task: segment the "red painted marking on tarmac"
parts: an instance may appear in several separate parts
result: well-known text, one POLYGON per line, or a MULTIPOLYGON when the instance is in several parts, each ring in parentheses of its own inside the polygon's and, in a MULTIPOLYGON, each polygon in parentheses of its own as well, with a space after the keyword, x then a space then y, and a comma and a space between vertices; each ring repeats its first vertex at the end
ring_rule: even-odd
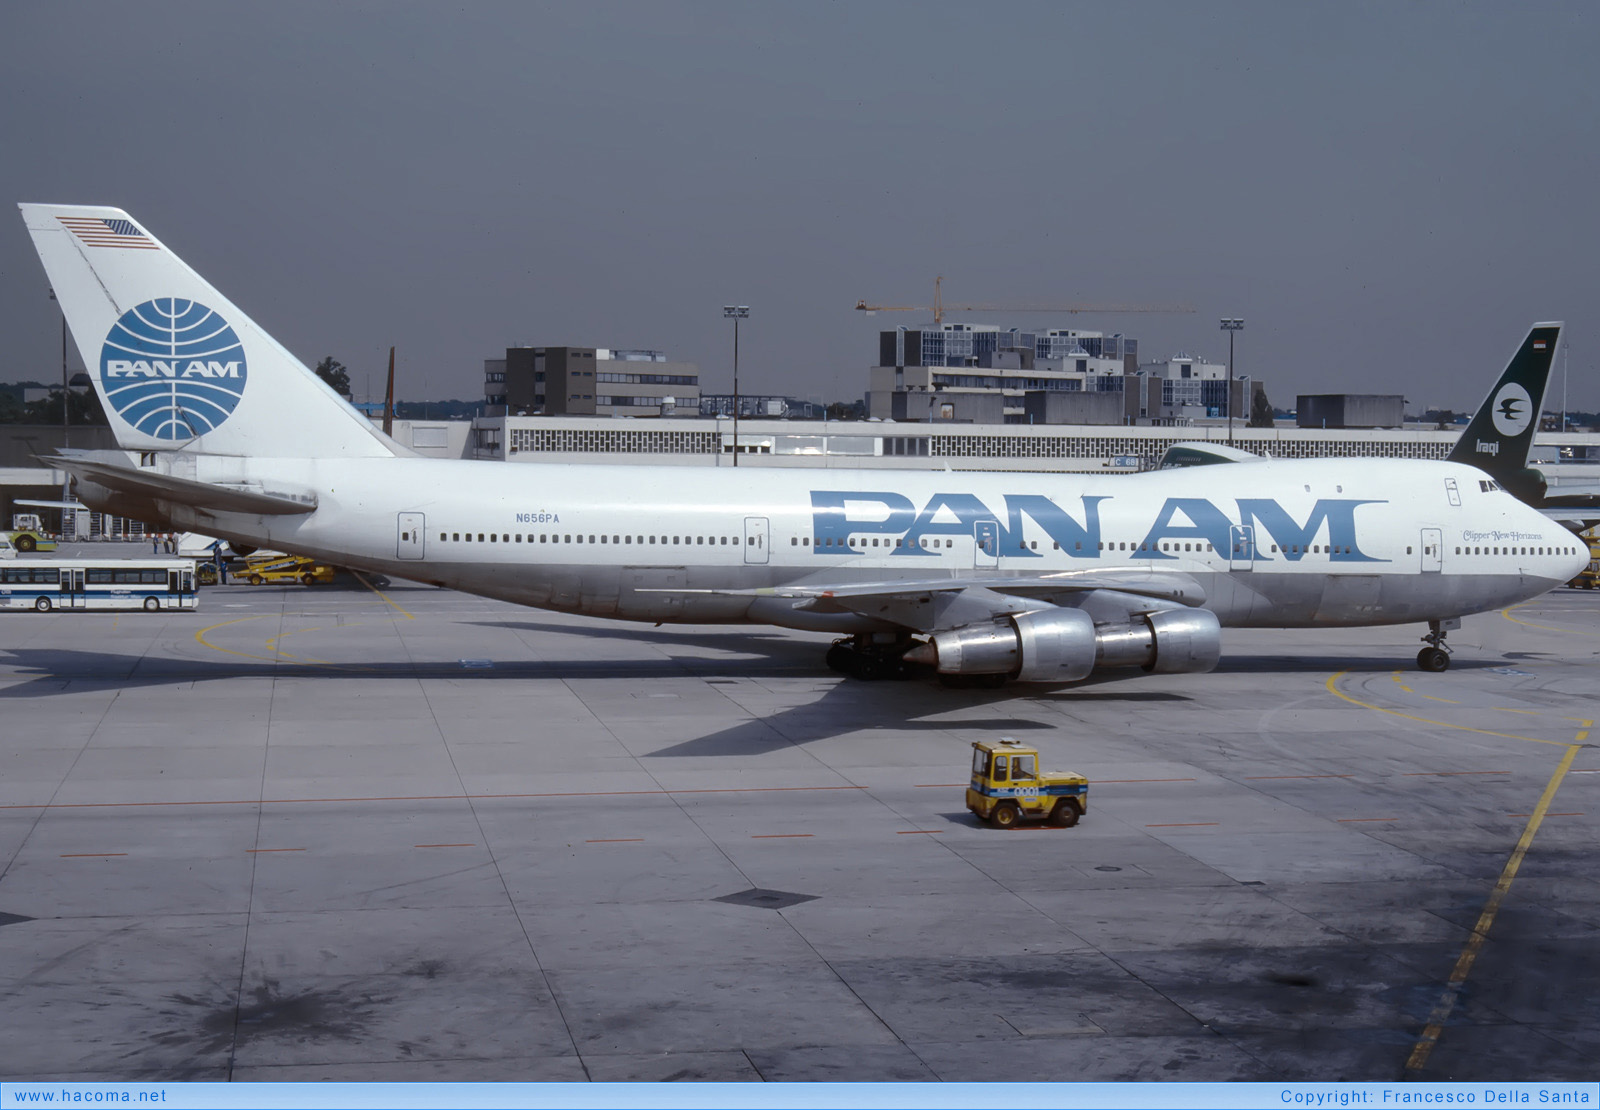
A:
POLYGON ((1111 780, 1089 780, 1095 784, 1104 784, 1108 783, 1117 784, 1154 783, 1189 782, 1195 782, 1195 778, 1162 778, 1157 779, 1111 780))
POLYGON ((1403 777, 1451 776, 1498 775, 1510 774, 1510 771, 1458 771, 1454 772, 1425 772, 1403 773, 1403 777))
POLYGON ((0 811, 182 806, 269 805, 387 802, 507 800, 578 797, 659 796, 733 793, 865 790, 861 785, 820 785, 816 786, 717 788, 666 790, 434 795, 424 796, 376 796, 261 799, 186 800, 141 802, 56 803, 0 805, 0 811))
POLYGON ((1148 824, 1144 827, 1151 828, 1180 827, 1193 827, 1216 826, 1220 822, 1200 822, 1198 823, 1176 823, 1148 824))
POLYGON ((1327 775, 1293 775, 1271 776, 1254 776, 1246 777, 1243 781, 1264 781, 1298 779, 1344 779, 1356 777, 1352 774, 1329 774, 1327 775))
MULTIPOLYGON (((1090 780, 1092 784, 1126 784, 1149 783, 1195 782, 1195 778, 1163 778, 1159 779, 1111 780, 1090 780)), ((970 784, 966 782, 958 783, 930 784, 914 784, 915 788, 938 788, 942 789, 963 787, 970 784)))

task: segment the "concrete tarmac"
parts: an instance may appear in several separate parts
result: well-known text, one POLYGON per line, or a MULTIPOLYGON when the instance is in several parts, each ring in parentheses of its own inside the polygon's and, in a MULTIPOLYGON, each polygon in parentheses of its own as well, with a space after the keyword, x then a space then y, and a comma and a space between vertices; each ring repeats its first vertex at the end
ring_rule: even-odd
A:
POLYGON ((1123 675, 1070 688, 944 689, 928 681, 858 683, 823 668, 825 637, 767 629, 651 628, 549 614, 399 582, 380 591, 354 584, 206 588, 198 613, 0 614, 0 1078, 41 1080, 1201 1080, 1594 1079, 1600 1051, 1600 754, 1588 744, 1600 694, 1600 595, 1565 589, 1510 611, 1467 618, 1447 674, 1417 672, 1418 628, 1226 633, 1224 663, 1213 675, 1123 675), (1006 735, 1040 746, 1044 764, 1092 779, 1088 814, 1077 828, 999 831, 978 824, 962 806, 972 741, 1006 735))

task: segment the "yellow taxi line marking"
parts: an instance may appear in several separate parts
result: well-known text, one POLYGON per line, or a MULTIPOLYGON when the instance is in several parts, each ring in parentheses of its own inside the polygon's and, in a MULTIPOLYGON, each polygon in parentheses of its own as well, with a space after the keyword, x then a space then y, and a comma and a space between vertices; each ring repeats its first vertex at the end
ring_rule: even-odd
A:
POLYGON ((353 575, 365 586, 380 598, 385 603, 399 613, 406 619, 414 619, 414 614, 406 610, 391 599, 388 595, 371 584, 364 575, 356 571, 352 571, 353 575))
POLYGON ((278 661, 275 657, 263 656, 227 648, 212 643, 204 638, 208 633, 227 626, 245 621, 260 619, 260 614, 232 619, 199 630, 194 634, 197 642, 206 647, 219 652, 258 660, 271 661, 278 661))
POLYGON ((1459 704, 1459 702, 1455 699, 1442 698, 1431 695, 1421 694, 1420 697, 1430 700, 1452 704, 1459 704))
POLYGON ((1574 629, 1542 625, 1520 619, 1512 614, 1513 607, 1501 610, 1501 616, 1508 620, 1533 629, 1556 632, 1587 637, 1591 637, 1596 634, 1574 629))
POLYGON ((1385 708, 1372 703, 1363 701, 1344 692, 1338 688, 1338 680, 1348 674, 1348 671, 1339 671, 1329 676, 1325 684, 1330 693, 1351 704, 1388 715, 1446 728, 1479 734, 1567 747, 1566 742, 1550 740, 1484 729, 1441 721, 1385 708))
POLYGON ((1406 1071, 1417 1071, 1423 1068, 1458 1000, 1463 986, 1504 899, 1558 789, 1580 749, 1579 744, 1570 744, 1550 779, 1484 907, 1470 937, 1460 955, 1438 1004, 1434 1009, 1406 1064, 1406 1071))
POLYGON ((99 858, 120 857, 127 856, 128 853, 119 852, 117 853, 85 853, 63 854, 59 858, 99 858))

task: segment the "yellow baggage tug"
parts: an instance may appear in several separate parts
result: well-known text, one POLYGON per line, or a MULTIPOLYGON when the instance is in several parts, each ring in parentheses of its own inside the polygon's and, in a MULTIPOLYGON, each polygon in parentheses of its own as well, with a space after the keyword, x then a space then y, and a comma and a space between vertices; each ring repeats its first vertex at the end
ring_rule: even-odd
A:
POLYGON ((966 791, 966 807, 979 817, 999 828, 1011 828, 1024 820, 1045 820, 1062 827, 1075 826, 1086 809, 1088 781, 1084 776, 1072 773, 1040 773, 1037 749, 1023 745, 1009 737, 995 743, 980 741, 973 743, 974 753, 971 782, 966 791))

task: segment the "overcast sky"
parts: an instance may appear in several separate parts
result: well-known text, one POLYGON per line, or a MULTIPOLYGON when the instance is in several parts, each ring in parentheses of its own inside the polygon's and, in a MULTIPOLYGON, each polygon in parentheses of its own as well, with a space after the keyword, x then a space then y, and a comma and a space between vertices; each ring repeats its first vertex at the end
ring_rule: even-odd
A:
MULTIPOLYGON (((1533 320, 1568 321, 1571 408, 1600 410, 1600 171, 1599 5, 1181 3, 101 4, 10 1, 0 11, 0 194, 9 200, 122 206, 309 364, 328 354, 349 365, 357 396, 380 391, 388 345, 397 345, 401 398, 482 397, 482 360, 520 343, 654 348, 701 366, 703 390, 730 388, 732 336, 721 305, 749 303, 739 356, 742 389, 832 400, 861 396, 881 328, 921 323, 925 313, 855 313, 856 300, 926 306, 939 273, 948 303, 1191 303, 1194 315, 960 316, 1001 326, 1089 328, 1138 336, 1145 361, 1181 351, 1225 360, 1218 316, 1244 317, 1235 360, 1284 408, 1301 392, 1404 392, 1412 407, 1475 407, 1533 320)), ((13 339, 0 379, 59 374, 59 320, 19 215, 0 217, 0 325, 13 339)))

